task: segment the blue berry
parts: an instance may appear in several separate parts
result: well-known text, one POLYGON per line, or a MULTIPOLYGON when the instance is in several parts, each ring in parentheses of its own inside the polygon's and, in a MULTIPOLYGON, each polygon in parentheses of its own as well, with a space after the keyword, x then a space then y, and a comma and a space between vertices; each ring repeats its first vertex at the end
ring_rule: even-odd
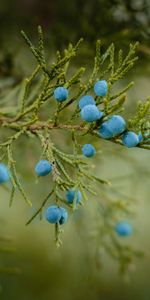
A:
POLYGON ((60 208, 61 216, 60 220, 59 221, 60 226, 61 225, 66 223, 68 219, 68 213, 66 209, 64 208, 60 208))
POLYGON ((82 196, 80 191, 78 190, 68 190, 66 193, 66 198, 68 203, 71 204, 73 203, 76 198, 76 202, 77 204, 81 202, 82 196))
POLYGON ((106 95, 108 91, 108 83, 104 80, 100 80, 96 82, 94 86, 94 91, 97 96, 106 96, 106 95))
POLYGON ((125 222, 121 222, 117 224, 115 228, 116 233, 120 236, 124 236, 123 237, 131 235, 133 231, 132 227, 129 223, 125 222))
POLYGON ((60 221, 61 217, 62 217, 60 208, 56 206, 51 206, 47 208, 45 212, 45 216, 46 220, 50 223, 58 223, 60 221))
POLYGON ((0 184, 7 182, 10 180, 10 175, 8 170, 6 166, 2 163, 0 163, 0 184))
POLYGON ((55 223, 53 224, 59 223, 61 225, 67 222, 68 218, 68 213, 66 209, 61 207, 55 206, 56 205, 52 206, 51 206, 47 208, 45 212, 45 216, 46 220, 50 223, 55 223))
POLYGON ((138 137, 139 141, 139 143, 143 142, 144 140, 144 142, 149 143, 150 142, 150 138, 148 138, 149 136, 148 132, 147 134, 146 132, 143 136, 142 133, 139 133, 138 137))
POLYGON ((50 162, 46 160, 41 160, 36 164, 35 169, 35 171, 38 176, 45 176, 49 174, 52 170, 52 164, 48 163, 50 162))
POLYGON ((108 126, 108 122, 107 121, 103 123, 102 123, 101 127, 100 125, 98 132, 99 130, 99 134, 101 138, 108 139, 112 138, 113 136, 112 132, 109 130, 108 126))
POLYGON ((87 105, 83 107, 83 110, 82 108, 80 115, 81 113, 81 118, 86 121, 89 122, 93 122, 99 119, 103 116, 103 113, 100 111, 99 110, 95 105, 90 105, 92 104, 88 105, 87 105))
POLYGON ((117 115, 113 115, 105 122, 101 125, 99 129, 99 133, 101 137, 107 139, 118 136, 119 135, 125 131, 126 127, 126 123, 124 119, 121 116, 117 115))
POLYGON ((82 152, 84 156, 89 157, 93 157, 95 155, 96 151, 93 145, 89 144, 85 144, 82 148, 82 152))
POLYGON ((108 128, 111 133, 112 131, 112 133, 114 137, 118 135, 119 135, 125 131, 126 127, 126 123, 125 121, 121 116, 117 115, 114 115, 110 117, 107 122, 108 124, 108 128))
POLYGON ((89 95, 86 95, 82 97, 81 98, 79 101, 79 108, 81 109, 85 106, 91 104, 92 105, 96 105, 95 101, 93 97, 89 95))
POLYGON ((137 134, 131 131, 129 131, 125 133, 122 135, 122 141, 125 146, 129 148, 134 147, 136 147, 139 143, 139 139, 137 134))
POLYGON ((54 95, 55 99, 59 102, 61 102, 65 101, 68 97, 68 90, 66 88, 62 87, 57 87, 54 91, 54 95))

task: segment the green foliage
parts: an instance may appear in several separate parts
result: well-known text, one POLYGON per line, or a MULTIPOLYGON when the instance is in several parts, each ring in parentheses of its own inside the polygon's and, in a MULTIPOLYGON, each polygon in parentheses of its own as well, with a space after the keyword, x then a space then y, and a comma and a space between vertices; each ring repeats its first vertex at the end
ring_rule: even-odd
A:
MULTIPOLYGON (((38 26, 38 45, 35 47, 23 31, 22 34, 37 62, 35 68, 30 76, 14 87, 10 93, 3 96, 0 112, 0 120, 2 133, 0 142, 1 160, 6 161, 10 170, 12 186, 10 196, 10 205, 12 205, 14 197, 16 191, 19 191, 26 202, 31 205, 31 199, 27 196, 17 172, 16 168, 15 145, 21 137, 27 138, 26 145, 30 139, 34 145, 35 138, 41 146, 41 158, 45 158, 53 164, 53 168, 50 191, 39 207, 27 222, 29 224, 38 216, 42 218, 43 209, 49 200, 53 199, 57 205, 61 204, 66 205, 71 212, 77 209, 75 202, 71 205, 67 204, 64 195, 65 191, 73 188, 80 189, 83 197, 82 205, 84 205, 90 194, 97 197, 99 193, 99 189, 106 185, 108 189, 111 188, 111 183, 107 180, 97 177, 92 171, 92 164, 81 155, 81 144, 89 138, 100 139, 97 130, 102 121, 98 121, 91 125, 88 125, 79 118, 78 99, 83 95, 92 91, 94 82, 100 79, 106 78, 109 87, 109 91, 106 97, 96 97, 96 104, 105 114, 103 121, 107 119, 109 115, 123 111, 123 105, 127 98, 126 92, 134 85, 130 83, 120 91, 114 93, 114 87, 115 83, 122 79, 133 66, 137 59, 135 55, 138 43, 130 45, 128 53, 125 56, 122 51, 116 52, 114 44, 111 44, 104 53, 101 49, 101 43, 99 39, 96 44, 96 52, 93 70, 88 78, 82 76, 85 72, 85 68, 81 67, 72 74, 68 76, 70 62, 76 55, 82 40, 81 38, 74 47, 71 43, 66 50, 62 53, 58 51, 56 54, 56 60, 50 67, 44 53, 44 43, 42 29, 38 26), (57 103, 52 100, 54 89, 61 85, 70 90, 70 98, 64 103, 57 103), (63 131, 64 140, 67 136, 72 146, 71 154, 63 151, 53 135, 55 131, 63 131), (14 105, 12 106, 12 96, 14 100, 14 105)), ((101 207, 101 211, 102 223, 100 227, 100 241, 107 253, 119 261, 121 270, 127 269, 134 258, 140 255, 138 251, 126 246, 122 246, 113 231, 113 227, 117 219, 115 212, 120 209, 124 214, 128 213, 128 204, 121 201, 107 201, 107 204, 100 203, 101 207), (109 242, 106 237, 108 234, 109 242)), ((137 113, 129 122, 129 128, 132 128, 137 134, 140 130, 143 134, 147 134, 149 127, 149 115, 150 103, 149 99, 140 104, 137 109, 137 113)), ((56 223, 56 243, 58 247, 61 244, 60 235, 62 231, 56 223)), ((137 146, 140 148, 150 149, 147 138, 137 146)), ((121 139, 117 137, 110 140, 109 143, 114 143, 122 145, 121 139)))

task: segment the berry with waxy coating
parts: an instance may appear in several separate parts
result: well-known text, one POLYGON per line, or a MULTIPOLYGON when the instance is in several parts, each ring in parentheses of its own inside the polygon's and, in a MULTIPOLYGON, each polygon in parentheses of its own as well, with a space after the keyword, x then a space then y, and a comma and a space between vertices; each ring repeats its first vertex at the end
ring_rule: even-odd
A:
POLYGON ((7 182, 10 180, 10 175, 8 169, 6 165, 2 163, 0 163, 0 184, 7 182))
POLYGON ((61 211, 59 207, 55 206, 51 206, 47 208, 45 212, 45 217, 48 222, 54 224, 59 222, 61 218, 61 211))
POLYGON ((48 222, 54 224, 59 223, 61 225, 65 224, 67 222, 68 218, 68 213, 66 209, 64 208, 53 205, 49 207, 48 207, 45 212, 45 217, 48 222))
POLYGON ((89 95, 86 95, 82 97, 81 98, 79 101, 79 107, 81 110, 84 106, 89 105, 96 105, 95 101, 93 97, 89 95))
POLYGON ((45 160, 41 160, 36 164, 35 169, 35 171, 38 176, 45 176, 49 174, 52 170, 52 164, 48 162, 50 161, 45 160))
POLYGON ((125 131, 126 127, 126 123, 125 121, 121 116, 117 115, 114 115, 110 117, 107 122, 109 131, 112 132, 113 137, 117 136, 118 135, 119 135, 125 131))
POLYGON ((61 213, 61 217, 59 221, 59 224, 62 225, 66 223, 68 219, 68 213, 66 209, 61 207, 59 208, 61 213))
POLYGON ((84 156, 89 157, 93 157, 95 155, 96 151, 93 145, 89 144, 85 144, 82 148, 82 152, 84 156))
POLYGON ((122 141, 125 146, 129 148, 134 147, 136 147, 139 143, 139 138, 137 134, 131 131, 128 131, 122 135, 122 141))
POLYGON ((88 105, 87 105, 83 107, 83 110, 82 108, 80 115, 81 113, 81 118, 87 122, 92 122, 96 121, 102 117, 103 116, 103 112, 99 111, 99 109, 94 105, 90 105, 92 104, 88 105))
POLYGON ((125 222, 121 222, 117 224, 115 228, 116 233, 120 236, 127 237, 125 236, 130 236, 132 233, 133 232, 132 227, 129 223, 125 222))
POLYGON ((108 84, 106 80, 100 80, 96 82, 94 86, 94 91, 97 96, 106 96, 106 95, 108 91, 108 84))
POLYGON ((109 139, 113 137, 113 135, 111 131, 109 130, 108 126, 108 122, 107 121, 103 123, 102 122, 101 126, 100 126, 98 131, 101 138, 105 139, 109 139))
POLYGON ((68 90, 66 88, 62 87, 57 87, 54 91, 54 95, 55 99, 59 102, 61 102, 65 101, 68 97, 68 90))
POLYGON ((82 199, 82 195, 80 191, 78 190, 68 190, 66 193, 66 198, 68 203, 71 204, 73 203, 76 198, 76 202, 77 204, 80 203, 81 199, 82 199))
POLYGON ((109 139, 113 137, 115 137, 121 134, 125 131, 126 127, 126 123, 124 119, 120 116, 118 115, 114 115, 112 116, 100 126, 99 131, 99 133, 102 138, 109 139))
POLYGON ((144 135, 141 133, 140 132, 138 136, 139 142, 140 143, 144 141, 149 144, 150 142, 149 134, 147 133, 144 134, 144 135))

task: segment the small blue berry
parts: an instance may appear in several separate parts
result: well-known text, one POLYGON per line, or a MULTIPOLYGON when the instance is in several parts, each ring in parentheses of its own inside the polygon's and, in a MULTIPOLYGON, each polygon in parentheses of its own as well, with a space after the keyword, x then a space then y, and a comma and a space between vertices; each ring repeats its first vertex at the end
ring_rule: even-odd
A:
POLYGON ((134 147, 136 147, 139 143, 139 139, 137 134, 131 131, 129 131, 125 133, 122 135, 122 141, 125 146, 129 148, 134 147))
POLYGON ((60 208, 61 216, 60 220, 59 221, 60 226, 61 225, 66 223, 68 219, 68 213, 66 209, 64 208, 60 208))
POLYGON ((118 115, 114 115, 110 117, 107 122, 108 124, 108 128, 111 133, 112 131, 113 137, 114 137, 118 135, 119 135, 125 131, 126 127, 126 123, 124 119, 122 117, 118 115))
POLYGON ((104 80, 100 80, 96 82, 94 86, 94 91, 97 96, 106 96, 106 95, 108 91, 108 83, 104 80))
POLYGON ((111 131, 109 130, 108 126, 108 122, 107 121, 103 123, 102 123, 101 127, 100 125, 98 132, 99 130, 99 134, 101 138, 105 139, 109 139, 113 137, 113 135, 111 131))
POLYGON ((65 101, 68 97, 68 90, 66 88, 62 87, 57 87, 54 91, 54 95, 55 99, 59 102, 61 102, 65 101))
POLYGON ((82 97, 81 98, 79 101, 79 107, 81 110, 84 106, 92 104, 90 105, 96 105, 95 101, 93 97, 89 95, 86 95, 82 97))
POLYGON ((117 224, 115 228, 116 233, 120 236, 127 237, 125 236, 129 236, 131 235, 133 231, 132 227, 129 223, 125 222, 121 222, 117 224))
POLYGON ((0 184, 7 182, 10 180, 10 175, 7 167, 2 163, 0 163, 0 184))
POLYGON ((50 161, 45 160, 41 160, 36 164, 35 169, 35 171, 38 176, 45 176, 49 174, 52 170, 52 165, 48 162, 50 161))
POLYGON ((58 223, 60 221, 61 217, 62 217, 60 208, 56 206, 51 206, 47 208, 45 212, 45 216, 46 220, 50 223, 58 223))
POLYGON ((89 144, 85 144, 82 148, 82 152, 84 156, 89 157, 93 157, 96 153, 96 151, 93 145, 89 144))
POLYGON ((71 204, 73 203, 76 198, 76 202, 77 204, 81 202, 82 196, 81 192, 78 190, 68 190, 66 193, 66 198, 68 203, 71 204))
POLYGON ((88 122, 93 122, 99 119, 103 116, 103 112, 99 111, 99 109, 94 105, 90 105, 92 104, 88 105, 87 105, 83 107, 83 110, 82 108, 80 115, 81 113, 81 118, 84 120, 88 122))
POLYGON ((143 141, 147 143, 149 143, 150 142, 150 138, 149 137, 148 139, 149 135, 150 134, 146 133, 144 135, 141 133, 140 132, 138 136, 139 142, 139 143, 143 142, 143 141))

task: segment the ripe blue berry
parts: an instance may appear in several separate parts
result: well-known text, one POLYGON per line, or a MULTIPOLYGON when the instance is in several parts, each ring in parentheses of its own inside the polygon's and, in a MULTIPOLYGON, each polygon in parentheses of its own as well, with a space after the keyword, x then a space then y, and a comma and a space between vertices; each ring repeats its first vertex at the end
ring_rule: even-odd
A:
POLYGON ((112 131, 113 137, 114 137, 118 135, 119 135, 125 131, 126 127, 126 123, 124 119, 122 117, 118 115, 114 115, 110 117, 107 122, 108 124, 108 128, 111 133, 112 131))
POLYGON ((83 107, 83 110, 82 108, 80 115, 81 113, 81 118, 86 121, 89 122, 93 122, 99 119, 103 116, 103 113, 100 111, 99 110, 95 105, 90 105, 92 104, 88 105, 87 105, 83 107))
POLYGON ((66 209, 61 207, 55 206, 56 205, 52 206, 51 206, 47 208, 45 212, 45 216, 46 220, 50 223, 59 223, 61 225, 67 222, 68 218, 68 213, 66 209))
POLYGON ((50 161, 45 160, 41 160, 36 164, 35 169, 35 171, 38 176, 45 176, 49 174, 52 170, 52 165, 48 162, 50 161))
POLYGON ((107 121, 103 123, 102 123, 101 127, 100 125, 98 132, 99 130, 99 134, 101 138, 105 139, 109 139, 113 137, 113 135, 111 131, 109 130, 108 126, 108 122, 107 121))
POLYGON ((99 129, 99 133, 101 137, 107 139, 118 136, 119 135, 125 131, 126 127, 126 123, 124 119, 121 116, 117 115, 113 115, 105 122, 101 125, 99 129))
POLYGON ((50 223, 58 223, 60 221, 62 214, 61 216, 61 211, 59 207, 55 206, 51 206, 47 208, 45 212, 45 216, 46 220, 50 223))
POLYGON ((79 107, 81 110, 84 106, 92 104, 90 105, 96 105, 95 101, 93 97, 89 95, 86 95, 82 97, 81 98, 79 101, 79 107))
POLYGON ((8 170, 6 166, 2 163, 0 163, 0 184, 7 182, 10 180, 10 175, 8 170))
POLYGON ((62 87, 57 87, 54 91, 54 95, 55 99, 59 102, 61 102, 65 101, 68 97, 68 90, 66 88, 62 87))
POLYGON ((129 131, 125 133, 122 135, 122 141, 125 146, 129 148, 134 147, 136 147, 139 143, 139 139, 137 134, 131 131, 129 131))
POLYGON ((66 193, 66 198, 68 203, 71 204, 74 202, 75 199, 77 204, 81 202, 82 196, 80 191, 78 190, 68 190, 66 193))
POLYGON ((147 143, 149 143, 150 142, 150 138, 149 137, 148 139, 149 135, 150 134, 146 133, 144 135, 141 133, 140 132, 138 136, 139 142, 140 143, 144 141, 147 143))
POLYGON ((68 219, 68 213, 66 209, 64 208, 59 208, 61 213, 61 217, 59 221, 59 224, 62 225, 66 223, 68 219))
POLYGON ((82 152, 84 156, 89 157, 93 157, 95 155, 96 151, 93 145, 89 144, 85 144, 82 148, 82 152))
POLYGON ((132 227, 129 223, 125 222, 121 222, 117 224, 115 228, 116 233, 120 236, 121 236, 125 237, 131 235, 133 231, 132 228, 132 227))
POLYGON ((94 91, 97 96, 106 96, 106 95, 108 91, 108 85, 106 81, 104 80, 100 80, 96 82, 94 86, 94 91))

